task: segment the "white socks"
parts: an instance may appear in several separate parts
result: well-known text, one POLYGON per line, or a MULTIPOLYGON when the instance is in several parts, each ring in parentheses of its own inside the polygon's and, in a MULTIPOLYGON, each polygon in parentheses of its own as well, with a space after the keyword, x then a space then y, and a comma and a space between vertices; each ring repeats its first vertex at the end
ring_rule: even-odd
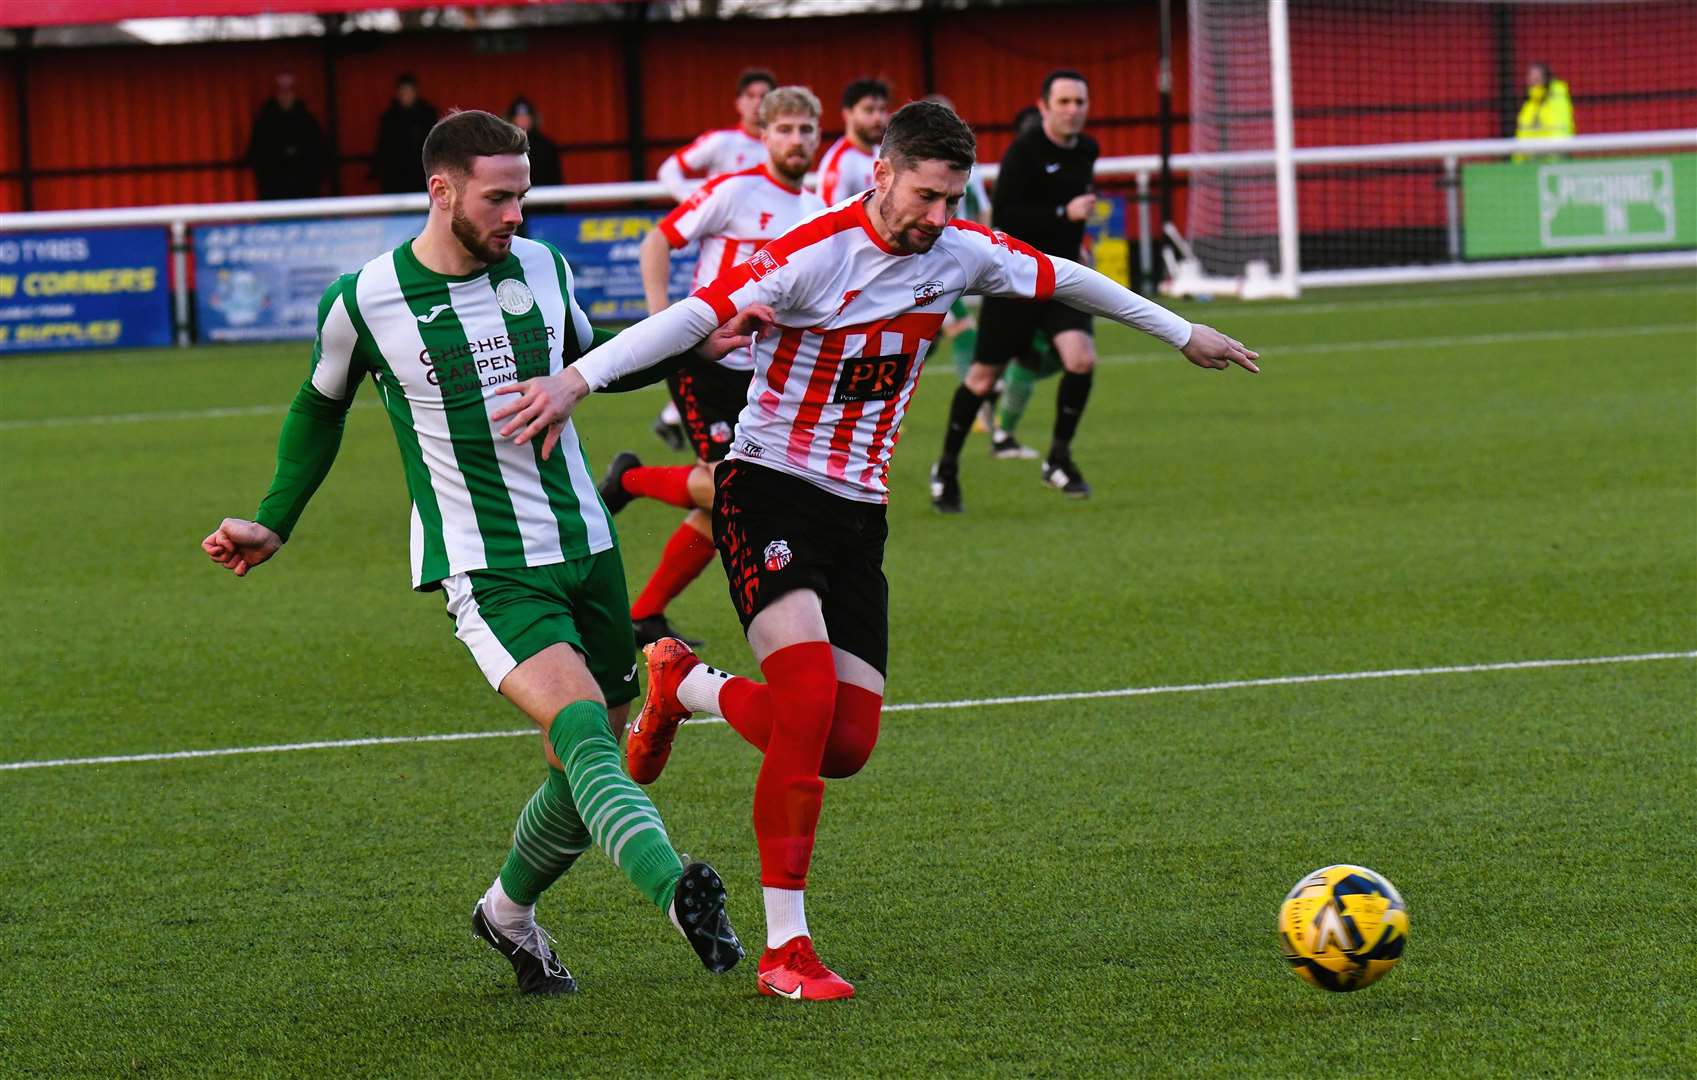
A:
POLYGON ((722 716, 719 695, 725 683, 732 677, 730 673, 717 670, 704 663, 699 663, 689 671, 679 683, 677 695, 681 704, 695 713, 706 713, 716 716, 722 716))
POLYGON ((484 897, 484 910, 489 921, 501 929, 514 930, 526 928, 534 923, 534 905, 520 905, 506 894, 498 875, 484 897))
POLYGON ((776 948, 798 936, 810 936, 804 913, 804 891, 769 887, 763 887, 767 929, 767 948, 776 948))

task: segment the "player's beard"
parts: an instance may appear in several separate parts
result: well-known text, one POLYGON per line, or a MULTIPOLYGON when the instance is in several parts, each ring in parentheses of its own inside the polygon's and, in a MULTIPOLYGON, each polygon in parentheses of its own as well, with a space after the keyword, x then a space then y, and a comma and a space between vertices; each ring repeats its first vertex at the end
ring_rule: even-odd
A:
POLYGON ((940 236, 941 232, 933 233, 922 230, 916 225, 903 228, 899 226, 888 200, 886 199, 879 205, 879 215, 894 238, 893 246, 906 253, 914 254, 928 252, 940 236))
POLYGON ((881 144, 885 134, 885 127, 881 125, 865 125, 856 127, 855 135, 865 144, 875 146, 881 144))
POLYGON ((779 160, 773 160, 771 164, 777 175, 799 186, 806 176, 810 162, 810 156, 798 153, 779 160))
MULTIPOLYGON (((457 204, 452 212, 451 225, 454 236, 473 257, 486 264, 494 264, 505 260, 511 246, 497 248, 494 244, 495 233, 480 234, 476 225, 463 213, 457 204)), ((506 235, 510 246, 510 233, 506 235)))

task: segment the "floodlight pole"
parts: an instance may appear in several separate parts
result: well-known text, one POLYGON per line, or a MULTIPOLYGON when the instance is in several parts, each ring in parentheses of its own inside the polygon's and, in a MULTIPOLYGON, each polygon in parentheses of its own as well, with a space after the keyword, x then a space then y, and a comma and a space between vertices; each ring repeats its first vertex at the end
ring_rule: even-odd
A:
POLYGON ((325 158, 328 164, 329 195, 337 196, 342 194, 339 116, 338 77, 336 57, 341 44, 340 39, 344 16, 338 13, 326 13, 322 18, 325 31, 322 58, 324 85, 324 101, 326 148, 325 158))
POLYGON ((17 157, 20 176, 20 192, 21 210, 34 211, 33 173, 32 168, 29 93, 29 64, 35 32, 34 27, 20 27, 15 32, 16 47, 14 65, 14 99, 17 112, 17 157))

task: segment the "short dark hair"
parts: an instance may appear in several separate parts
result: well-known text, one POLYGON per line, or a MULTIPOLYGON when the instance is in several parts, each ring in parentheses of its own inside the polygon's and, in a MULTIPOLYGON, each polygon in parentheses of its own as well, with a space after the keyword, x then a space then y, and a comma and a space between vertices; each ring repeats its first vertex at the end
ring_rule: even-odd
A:
POLYGON ((738 76, 737 87, 737 95, 741 94, 752 84, 756 82, 764 82, 769 90, 778 87, 778 82, 774 74, 768 69, 756 67, 752 67, 743 70, 738 76))
POLYGON ((424 142, 422 161, 426 177, 444 171, 459 176, 470 175, 475 157, 529 153, 529 142, 527 134, 515 125, 488 112, 479 110, 452 110, 432 127, 424 142))
POLYGON ((950 108, 933 101, 916 101, 904 105, 890 119, 880 153, 894 168, 905 169, 925 160, 940 160, 957 169, 970 170, 976 162, 976 140, 969 126, 950 108))
POLYGON ((397 88, 404 85, 410 85, 416 88, 418 84, 418 80, 412 72, 408 71, 404 71, 399 74, 394 82, 397 88))
POLYGON ((1079 81, 1088 85, 1088 81, 1084 75, 1078 71, 1071 69, 1057 69, 1050 72, 1045 76, 1042 84, 1040 98, 1047 102, 1053 84, 1057 81, 1063 79, 1070 79, 1079 81))
POLYGON ((877 78, 863 77, 850 82, 845 88, 842 95, 842 108, 849 109, 855 107, 860 101, 868 97, 882 98, 887 100, 890 96, 890 89, 887 83, 877 78))

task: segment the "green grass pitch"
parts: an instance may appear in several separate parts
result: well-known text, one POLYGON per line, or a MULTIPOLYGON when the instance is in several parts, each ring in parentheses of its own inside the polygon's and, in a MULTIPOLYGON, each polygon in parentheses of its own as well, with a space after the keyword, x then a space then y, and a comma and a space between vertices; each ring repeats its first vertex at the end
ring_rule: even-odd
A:
MULTIPOLYGON (((1691 931, 1697 819, 1697 660, 1674 659, 891 712, 866 772, 829 785, 808 907, 822 955, 859 986, 853 1002, 810 1007, 756 996, 752 963, 715 979, 599 853, 586 856, 539 908, 583 990, 566 1000, 521 1000, 505 963, 469 935, 468 917, 542 768, 534 737, 506 737, 0 772, 0 1075, 567 1076, 1690 1075, 1697 1062, 1697 941, 1691 931), (1325 996, 1286 971, 1272 932, 1279 901, 1304 872, 1339 860, 1367 864, 1393 879, 1409 903, 1412 939, 1400 968, 1361 994, 1325 996)), ((1077 504, 1039 487, 1034 463, 993 462, 976 435, 963 461, 967 515, 934 516, 924 490, 953 379, 943 356, 925 376, 894 463, 890 546, 892 704, 1697 649, 1697 276, 1682 272, 1318 293, 1294 304, 1186 306, 1263 351, 1262 376, 1194 370, 1151 340, 1112 326, 1076 455, 1097 494, 1077 504)), ((367 386, 334 471, 281 556, 242 582, 209 564, 196 545, 224 514, 250 515, 270 475, 280 414, 306 371, 306 348, 278 346, 20 357, 0 362, 0 563, 7 585, 0 653, 0 763, 518 728, 524 719, 484 685, 435 597, 407 589, 406 500, 392 435, 367 386)), ((749 804, 758 757, 722 724, 688 727, 655 796, 677 845, 723 871, 746 942, 764 938, 749 804)), ((596 470, 621 448, 672 461, 647 431, 659 393, 590 399, 579 419, 596 470)), ((751 666, 716 565, 672 609, 720 667, 751 666)), ((650 569, 678 513, 644 502, 618 519, 634 589, 650 569)), ((1055 384, 1043 383, 1023 434, 1044 445, 1055 384)))

